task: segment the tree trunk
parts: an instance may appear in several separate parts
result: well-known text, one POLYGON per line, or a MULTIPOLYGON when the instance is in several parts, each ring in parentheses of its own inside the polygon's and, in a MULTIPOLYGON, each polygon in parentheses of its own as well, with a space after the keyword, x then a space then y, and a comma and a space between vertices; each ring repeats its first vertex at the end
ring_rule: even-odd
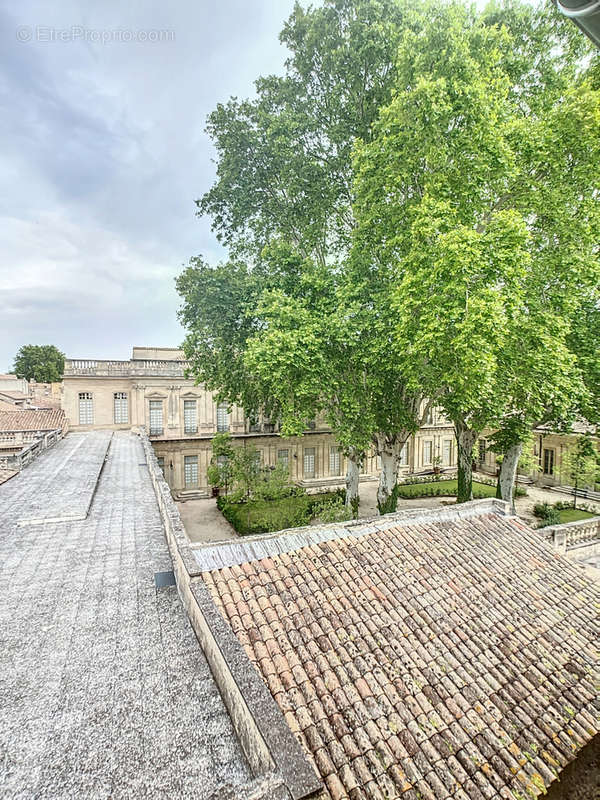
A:
MULTIPOLYGON (((381 469, 377 494, 377 502, 380 513, 389 501, 397 482, 397 455, 392 452, 388 452, 384 450, 380 453, 381 461, 381 469)), ((389 509, 390 511, 395 509, 389 509)))
POLYGON ((510 503, 512 512, 515 513, 514 496, 514 491, 517 468, 523 446, 522 441, 511 446, 504 455, 502 461, 499 479, 499 483, 501 491, 501 499, 510 503))
POLYGON ((455 432, 457 441, 458 457, 458 474, 457 503, 467 502, 473 500, 472 483, 472 454, 474 445, 477 438, 477 432, 470 430, 463 420, 455 421, 455 432))
POLYGON ((380 513, 389 513, 396 510, 396 502, 392 503, 392 499, 397 483, 400 453, 409 436, 409 432, 402 432, 390 435, 377 434, 377 450, 381 460, 381 469, 377 494, 377 503, 380 513))
POLYGON ((354 517, 358 517, 359 489, 360 464, 362 460, 362 454, 358 452, 353 448, 350 448, 347 460, 346 487, 346 493, 345 506, 352 508, 354 517))

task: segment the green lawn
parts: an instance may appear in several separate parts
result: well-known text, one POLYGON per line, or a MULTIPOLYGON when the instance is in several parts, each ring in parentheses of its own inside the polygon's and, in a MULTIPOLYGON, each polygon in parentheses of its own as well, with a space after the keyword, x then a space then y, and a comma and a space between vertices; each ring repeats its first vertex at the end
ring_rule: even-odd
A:
POLYGON ((559 511, 560 521, 562 524, 590 518, 597 516, 596 514, 586 511, 578 509, 574 509, 563 509, 559 511))
MULTIPOLYGON (((452 480, 442 480, 423 483, 402 485, 398 485, 398 497, 407 499, 412 498, 436 496, 456 496, 457 490, 457 479, 452 480)), ((475 499, 481 499, 489 497, 495 497, 497 487, 473 481, 473 495, 475 499)))

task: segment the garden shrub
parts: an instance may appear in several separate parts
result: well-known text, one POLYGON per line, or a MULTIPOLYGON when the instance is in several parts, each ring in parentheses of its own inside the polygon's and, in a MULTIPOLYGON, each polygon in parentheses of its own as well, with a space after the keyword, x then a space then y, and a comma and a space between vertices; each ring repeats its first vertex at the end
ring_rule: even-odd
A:
POLYGON ((551 506, 549 506, 547 514, 542 518, 538 528, 542 528, 554 525, 557 525, 561 523, 559 510, 551 506))
POLYGON ((324 500, 313 506, 312 511, 313 515, 323 523, 340 522, 349 520, 352 516, 352 509, 347 507, 339 496, 334 497, 324 500))
POLYGON ((232 502, 230 497, 221 496, 217 498, 217 505, 225 517, 240 535, 252 535, 307 525, 317 515, 317 509, 325 504, 343 504, 345 496, 343 491, 331 492, 315 495, 309 495, 300 487, 294 487, 288 496, 274 500, 268 500, 260 498, 250 499, 243 498, 237 502, 232 502))

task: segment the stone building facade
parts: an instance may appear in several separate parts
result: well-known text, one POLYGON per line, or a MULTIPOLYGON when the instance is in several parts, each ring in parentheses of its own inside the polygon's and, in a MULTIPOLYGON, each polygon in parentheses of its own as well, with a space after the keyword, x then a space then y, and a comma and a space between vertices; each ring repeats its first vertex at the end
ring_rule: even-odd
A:
MULTIPOLYGON (((180 498, 211 495, 206 473, 212 457, 212 438, 218 431, 228 431, 239 446, 254 445, 259 451, 262 465, 270 466, 282 461, 288 464, 292 480, 308 488, 343 485, 346 468, 345 459, 330 430, 321 419, 310 423, 304 435, 299 437, 281 437, 276 423, 264 419, 255 424, 246 418, 241 408, 217 403, 213 394, 184 376, 185 362, 181 351, 173 348, 133 347, 132 359, 125 361, 67 359, 65 364, 62 403, 71 430, 108 429, 117 430, 141 427, 146 428, 173 495, 180 498)), ((456 466, 456 448, 452 426, 434 410, 421 430, 408 442, 403 455, 401 473, 416 473, 433 468, 434 464, 446 468, 456 466)), ((362 480, 376 480, 379 472, 377 457, 371 452, 364 463, 362 480)))
MULTIPOLYGON (((547 487, 571 485, 572 481, 569 476, 565 461, 567 453, 576 446, 578 437, 587 433, 591 434, 596 443, 597 448, 600 456, 600 438, 594 426, 584 422, 574 422, 571 433, 558 433, 546 426, 539 426, 533 430, 533 441, 530 462, 531 466, 526 476, 538 485, 547 487)), ((477 470, 496 476, 499 468, 496 454, 489 444, 489 440, 493 434, 489 432, 481 436, 475 446, 474 459, 477 470)))

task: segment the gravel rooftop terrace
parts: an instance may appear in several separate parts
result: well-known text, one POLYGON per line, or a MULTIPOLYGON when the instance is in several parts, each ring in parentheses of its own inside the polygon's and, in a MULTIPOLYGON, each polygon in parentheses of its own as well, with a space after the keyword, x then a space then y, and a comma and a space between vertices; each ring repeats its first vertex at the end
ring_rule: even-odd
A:
POLYGON ((174 587, 155 588, 154 574, 172 568, 140 440, 131 433, 72 433, 0 489, 0 578, 4 592, 0 612, 0 797, 13 799, 68 798, 220 798, 243 794, 252 779, 210 671, 187 620, 174 587), (66 516, 86 503, 99 461, 107 453, 86 520, 18 525, 18 521, 58 504, 66 516))

